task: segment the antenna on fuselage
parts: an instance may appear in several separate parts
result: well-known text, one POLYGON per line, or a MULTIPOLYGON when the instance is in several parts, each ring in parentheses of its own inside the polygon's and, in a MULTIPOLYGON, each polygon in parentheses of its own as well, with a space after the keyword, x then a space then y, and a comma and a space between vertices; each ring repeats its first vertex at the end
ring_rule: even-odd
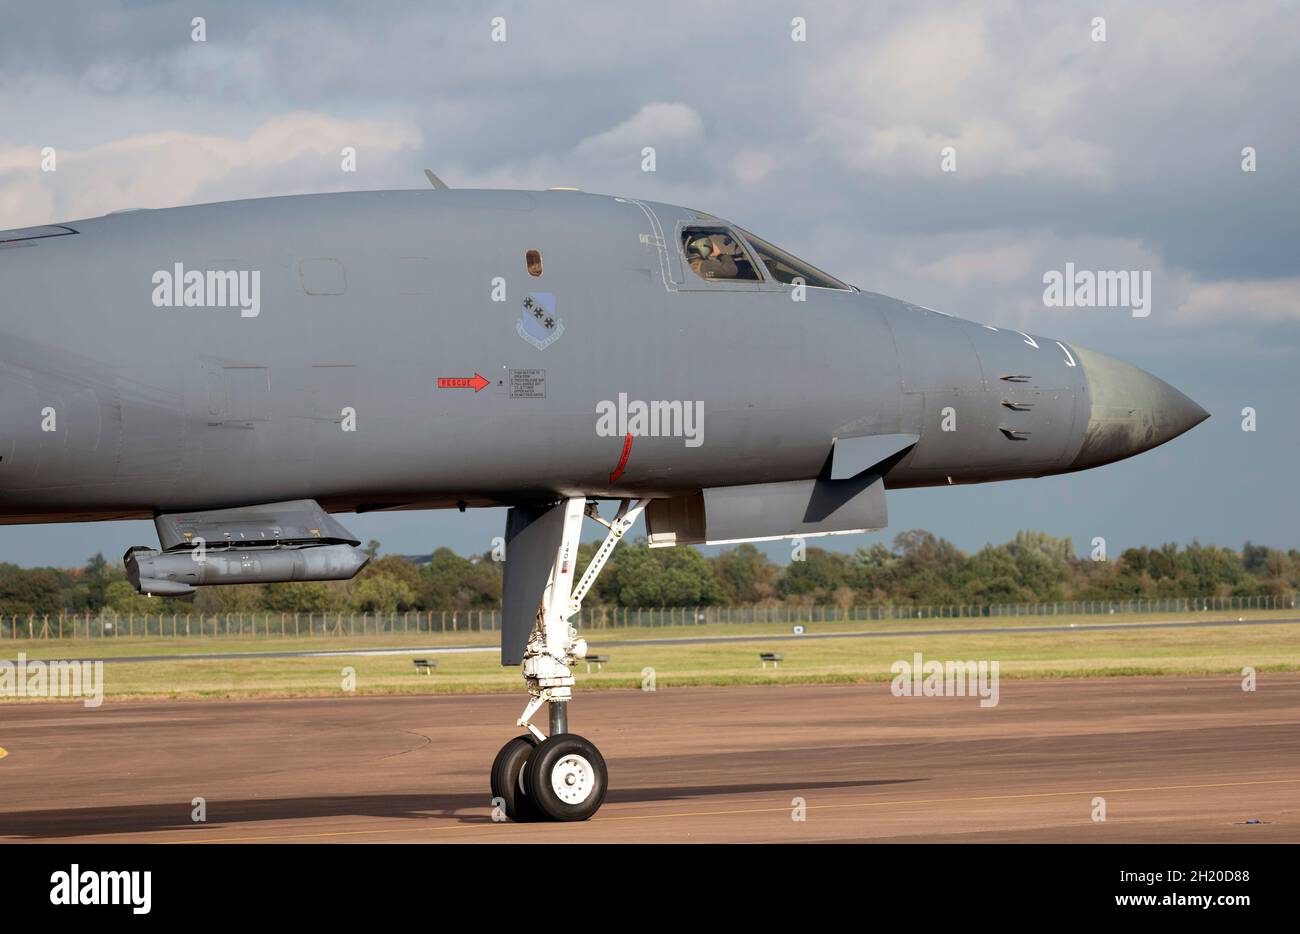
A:
POLYGON ((447 190, 448 186, 430 170, 426 168, 423 172, 434 189, 443 190, 447 190))

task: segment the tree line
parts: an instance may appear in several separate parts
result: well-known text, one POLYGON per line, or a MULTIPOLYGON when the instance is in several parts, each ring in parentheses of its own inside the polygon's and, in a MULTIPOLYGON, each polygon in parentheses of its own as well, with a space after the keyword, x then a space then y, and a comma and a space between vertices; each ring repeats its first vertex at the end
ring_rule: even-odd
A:
MULTIPOLYGON (((1011 541, 969 553, 925 530, 900 532, 891 543, 859 547, 852 555, 808 546, 786 565, 776 564, 753 545, 743 544, 709 557, 690 547, 650 549, 643 540, 620 544, 587 600, 588 606, 635 607, 788 605, 792 606, 977 605, 1175 597, 1292 596, 1300 589, 1300 553, 1246 543, 1240 550, 1198 543, 1130 548, 1109 561, 1077 556, 1070 539, 1022 530, 1011 541)), ((121 568, 97 554, 79 568, 30 568, 0 563, 0 615, 116 613, 357 612, 490 609, 501 607, 503 565, 489 554, 462 556, 444 547, 417 561, 398 555, 376 557, 380 544, 369 542, 370 564, 352 581, 206 587, 191 597, 160 599, 135 594, 121 568)), ((590 542, 580 548, 579 567, 585 567, 598 545, 590 542)))

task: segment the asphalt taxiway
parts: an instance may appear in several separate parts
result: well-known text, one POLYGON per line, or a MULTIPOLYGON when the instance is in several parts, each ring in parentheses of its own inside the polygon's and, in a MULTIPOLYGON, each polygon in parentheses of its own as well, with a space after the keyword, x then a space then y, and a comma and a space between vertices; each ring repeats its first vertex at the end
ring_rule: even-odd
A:
POLYGON ((1002 679, 999 706, 981 709, 977 698, 893 697, 887 684, 578 691, 570 726, 599 745, 609 765, 611 789, 602 811, 585 824, 516 824, 493 821, 486 774, 497 748, 514 733, 522 698, 501 694, 238 701, 108 701, 95 710, 70 701, 0 705, 0 841, 312 842, 767 841, 1300 841, 1300 674, 1262 672, 1255 692, 1244 692, 1236 676, 1117 678, 1041 681, 1002 679), (207 821, 193 821, 198 798, 207 821))

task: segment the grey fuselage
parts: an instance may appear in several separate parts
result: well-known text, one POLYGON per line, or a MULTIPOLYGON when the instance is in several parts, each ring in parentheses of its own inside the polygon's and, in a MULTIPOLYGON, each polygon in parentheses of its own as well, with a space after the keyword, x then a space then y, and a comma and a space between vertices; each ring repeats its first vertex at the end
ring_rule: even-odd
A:
POLYGON ((882 470, 888 488, 1038 477, 1108 463, 1169 440, 1206 416, 1174 388, 1117 360, 1057 340, 986 327, 869 292, 808 288, 801 302, 780 282, 703 281, 686 264, 679 245, 682 225, 727 223, 675 206, 580 193, 430 189, 298 196, 122 213, 67 224, 75 233, 0 245, 0 523, 121 518, 312 498, 331 511, 539 503, 567 496, 670 496, 712 487, 809 479, 822 473, 836 438, 911 432, 921 440, 882 470), (620 471, 626 438, 597 432, 598 407, 627 400, 702 402, 703 424, 698 446, 678 436, 637 436, 620 471), (255 317, 238 308, 157 304, 157 273, 183 269, 257 271, 261 291, 255 317), (528 293, 554 295, 549 345, 520 335, 528 293), (541 275, 529 274, 527 251, 540 253, 541 275), (471 379, 481 373, 486 388, 438 382, 471 379))

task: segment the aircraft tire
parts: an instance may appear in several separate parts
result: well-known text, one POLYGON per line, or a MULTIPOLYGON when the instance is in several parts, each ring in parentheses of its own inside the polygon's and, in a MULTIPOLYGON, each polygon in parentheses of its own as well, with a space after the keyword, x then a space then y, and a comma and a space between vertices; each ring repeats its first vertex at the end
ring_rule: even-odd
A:
POLYGON ((594 815, 604 800, 608 787, 608 773, 603 757, 590 741, 576 734, 566 733, 553 735, 537 746, 529 757, 524 770, 524 786, 529 801, 548 819, 556 821, 583 821, 594 815))
POLYGON ((543 816, 528 797, 523 785, 523 775, 527 762, 539 743, 532 734, 525 734, 509 740, 497 754, 491 769, 490 780, 492 798, 502 800, 502 807, 507 817, 516 822, 530 822, 540 820, 543 816))

